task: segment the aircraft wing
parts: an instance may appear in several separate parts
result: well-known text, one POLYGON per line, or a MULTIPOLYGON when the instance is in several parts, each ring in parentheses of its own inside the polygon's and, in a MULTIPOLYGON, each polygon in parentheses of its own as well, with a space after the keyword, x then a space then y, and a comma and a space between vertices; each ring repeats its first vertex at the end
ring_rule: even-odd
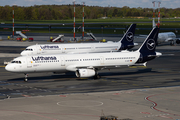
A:
MULTIPOLYGON (((66 70, 71 71, 75 71, 79 69, 84 69, 82 68, 87 69, 92 69, 99 70, 108 69, 116 67, 117 68, 122 66, 117 65, 119 66, 98 66, 84 65, 70 65, 66 67, 66 70)), ((122 65, 125 66, 129 66, 127 65, 122 65)))
POLYGON ((91 69, 95 69, 93 68, 98 69, 104 68, 102 66, 98 66, 84 65, 70 65, 66 67, 66 70, 71 71, 76 71, 78 69, 84 68, 91 69))
POLYGON ((164 41, 166 42, 170 41, 174 41, 174 38, 168 38, 164 41))

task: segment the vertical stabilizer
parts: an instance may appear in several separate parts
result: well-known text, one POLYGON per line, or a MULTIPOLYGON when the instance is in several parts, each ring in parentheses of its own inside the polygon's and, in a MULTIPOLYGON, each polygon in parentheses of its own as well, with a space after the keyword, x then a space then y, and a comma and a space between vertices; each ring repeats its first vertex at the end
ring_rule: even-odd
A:
POLYGON ((121 42, 121 45, 120 50, 132 49, 130 48, 134 47, 134 37, 136 26, 136 24, 131 24, 130 26, 122 38, 119 42, 121 42))
POLYGON ((143 63, 153 59, 157 57, 155 50, 156 49, 157 41, 159 30, 159 28, 153 28, 149 35, 148 35, 146 39, 141 46, 137 51, 140 52, 140 57, 138 61, 136 62, 139 63, 143 63))

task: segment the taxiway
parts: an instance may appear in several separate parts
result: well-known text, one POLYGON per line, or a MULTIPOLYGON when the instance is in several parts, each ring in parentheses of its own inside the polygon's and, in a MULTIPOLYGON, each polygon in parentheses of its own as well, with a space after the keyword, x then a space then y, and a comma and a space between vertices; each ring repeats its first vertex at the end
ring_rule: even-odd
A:
MULTIPOLYGON (((111 115, 118 116, 119 119, 146 120, 156 119, 155 120, 173 119, 175 120, 180 119, 179 101, 180 97, 180 71, 179 67, 180 63, 180 45, 172 46, 166 45, 157 47, 157 52, 162 52, 164 56, 155 59, 147 63, 147 67, 126 67, 100 71, 101 79, 95 80, 91 78, 83 79, 76 78, 74 73, 61 74, 45 73, 33 73, 28 75, 29 81, 24 83, 24 74, 6 72, 3 66, 4 60, 10 60, 14 57, 19 56, 19 52, 23 50, 26 46, 37 43, 36 41, 33 42, 1 41, 0 54, 0 74, 1 78, 0 83, 0 119, 7 120, 11 119, 16 120, 22 119, 23 120, 29 119, 44 120, 61 120, 65 119, 84 120, 99 120, 101 115, 111 115)), ((46 41, 40 40, 38 43, 47 43, 46 41)), ((136 42, 141 43, 141 40, 136 42)), ((118 37, 113 39, 119 39, 118 37)))

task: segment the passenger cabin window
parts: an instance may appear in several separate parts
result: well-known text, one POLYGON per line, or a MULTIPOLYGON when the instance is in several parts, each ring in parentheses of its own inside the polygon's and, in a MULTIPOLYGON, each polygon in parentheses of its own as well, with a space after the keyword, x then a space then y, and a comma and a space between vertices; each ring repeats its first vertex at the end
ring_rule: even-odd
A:
POLYGON ((74 48, 64 48, 67 50, 76 49, 74 48))
POLYGON ((80 47, 77 49, 91 49, 91 47, 80 47))

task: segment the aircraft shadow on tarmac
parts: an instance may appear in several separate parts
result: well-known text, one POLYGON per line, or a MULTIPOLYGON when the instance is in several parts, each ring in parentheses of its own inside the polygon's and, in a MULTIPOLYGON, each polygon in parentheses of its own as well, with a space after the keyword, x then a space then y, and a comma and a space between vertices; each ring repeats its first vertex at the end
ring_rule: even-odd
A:
MULTIPOLYGON (((91 80, 95 80, 91 77, 92 78, 78 78, 76 77, 74 72, 69 72, 65 74, 57 74, 42 76, 44 75, 40 76, 34 76, 33 74, 32 78, 29 74, 28 78, 29 82, 42 81, 40 82, 45 81, 51 82, 55 81, 53 82, 62 81, 68 81, 75 80, 80 81, 91 80)), ((138 69, 135 71, 131 71, 127 72, 129 71, 123 72, 119 71, 115 72, 102 72, 98 74, 102 77, 100 78, 107 79, 112 79, 112 77, 113 77, 113 79, 121 80, 122 77, 122 79, 127 76, 132 76, 128 78, 135 77, 130 75, 137 75, 145 73, 159 73, 161 72, 153 71, 152 72, 152 68, 147 68, 143 69, 138 69), (114 77, 113 76, 116 76, 114 77)), ((8 79, 7 81, 9 82, 22 81, 24 80, 23 76, 19 78, 8 79)), ((142 74, 141 76, 143 76, 142 74)))
POLYGON ((134 72, 135 71, 127 72, 129 71, 123 72, 106 72, 100 73, 100 75, 105 76, 109 76, 122 75, 127 75, 140 74, 149 72, 153 73, 151 72, 156 72, 151 70, 153 69, 151 68, 146 68, 144 69, 138 69, 138 70, 134 72))
MULTIPOLYGON (((77 77, 74 75, 67 75, 65 74, 61 75, 55 74, 57 75, 53 75, 39 76, 35 76, 33 75, 32 77, 28 76, 28 80, 29 82, 32 81, 30 82, 34 81, 35 82, 43 80, 43 81, 50 80, 51 80, 51 82, 59 80, 61 81, 65 81, 72 80, 70 79, 77 77)), ((8 82, 19 81, 23 81, 24 80, 23 76, 19 78, 16 78, 7 80, 8 82)))

